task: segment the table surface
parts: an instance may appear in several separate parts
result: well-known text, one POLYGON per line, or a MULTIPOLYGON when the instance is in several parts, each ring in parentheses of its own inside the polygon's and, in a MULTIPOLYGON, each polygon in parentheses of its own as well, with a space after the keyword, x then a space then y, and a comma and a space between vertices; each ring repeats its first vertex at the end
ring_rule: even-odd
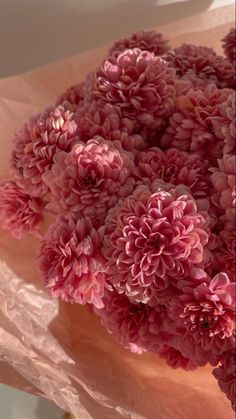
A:
MULTIPOLYGON (((74 54, 106 44, 140 29, 157 27, 161 24, 170 23, 175 20, 223 5, 234 3, 234 0, 184 0, 180 1, 174 0, 0 0, 0 78, 17 74, 74 54)), ((47 402, 4 386, 0 385, 0 419, 57 419, 61 417, 60 410, 47 402)))

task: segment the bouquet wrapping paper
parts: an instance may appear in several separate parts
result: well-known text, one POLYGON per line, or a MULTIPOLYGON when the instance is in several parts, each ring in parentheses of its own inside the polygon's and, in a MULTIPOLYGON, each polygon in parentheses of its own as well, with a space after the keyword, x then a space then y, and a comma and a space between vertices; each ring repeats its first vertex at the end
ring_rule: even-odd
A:
MULTIPOLYGON (((118 344, 101 326, 98 319, 86 308, 76 305, 65 304, 52 299, 43 288, 41 281, 35 268, 35 258, 39 244, 36 238, 26 238, 20 242, 12 238, 7 232, 0 230, 0 382, 47 398, 81 419, 99 418, 166 419, 196 419, 200 417, 211 419, 233 419, 234 415, 229 402, 218 387, 209 367, 200 368, 192 372, 171 369, 158 356, 149 353, 139 356, 130 353, 118 344)), ((9 179, 9 158, 11 147, 11 138, 23 121, 36 112, 53 103, 59 94, 66 88, 84 79, 85 75, 101 62, 107 48, 97 50, 75 56, 62 62, 16 77, 0 80, 0 181, 9 179)), ((173 47, 185 42, 206 45, 221 51, 220 40, 233 25, 234 6, 220 8, 158 28, 170 41, 173 47)))

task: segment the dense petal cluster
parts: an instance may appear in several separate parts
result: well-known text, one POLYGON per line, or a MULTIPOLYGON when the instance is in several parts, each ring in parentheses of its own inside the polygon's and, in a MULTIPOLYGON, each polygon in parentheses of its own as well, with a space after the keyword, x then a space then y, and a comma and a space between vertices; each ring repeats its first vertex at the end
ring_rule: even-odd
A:
POLYGON ((191 155, 173 148, 163 151, 158 148, 154 147, 137 153, 136 158, 140 178, 144 181, 145 180, 149 183, 156 179, 160 179, 167 183, 175 185, 183 184, 189 188, 193 197, 196 198, 203 198, 208 194, 210 187, 208 168, 208 161, 204 161, 197 155, 191 155))
POLYGON ((218 363, 222 354, 235 346, 235 287, 236 283, 232 283, 225 273, 219 273, 212 279, 203 274, 197 277, 198 282, 191 277, 183 286, 182 294, 173 298, 170 303, 169 308, 169 315, 175 323, 176 342, 182 342, 181 351, 184 355, 201 365, 210 362, 214 365, 218 363))
POLYGON ((54 108, 49 108, 41 114, 34 117, 27 123, 23 127, 16 135, 14 139, 12 157, 12 168, 18 184, 34 197, 39 197, 45 195, 48 191, 47 186, 42 179, 42 175, 52 167, 54 157, 58 151, 69 151, 72 145, 77 139, 77 125, 74 120, 73 113, 69 104, 65 104, 54 108))
POLYGON ((95 96, 109 103, 119 106, 124 116, 131 118, 136 118, 141 124, 148 125, 152 125, 158 128, 165 125, 174 108, 175 88, 175 73, 174 69, 168 67, 167 63, 161 58, 152 53, 135 48, 126 50, 117 57, 111 56, 106 59, 102 67, 97 73, 97 79, 95 96))
POLYGON ((25 235, 29 233, 38 233, 39 224, 43 221, 43 212, 44 204, 40 198, 31 197, 14 182, 6 182, 0 186, 0 226, 10 231, 15 238, 20 239, 25 235))
POLYGON ((225 213, 226 218, 234 225, 235 221, 236 211, 236 156, 232 155, 224 155, 222 159, 218 161, 218 168, 212 168, 213 173, 211 177, 212 182, 217 192, 212 197, 214 204, 220 207, 225 213))
POLYGON ((129 195, 134 190, 135 181, 132 176, 133 164, 133 155, 123 150, 119 142, 112 142, 106 141, 102 138, 98 136, 86 143, 79 142, 75 145, 70 153, 62 152, 56 156, 52 170, 46 173, 44 179, 52 194, 52 201, 49 207, 56 212, 63 213, 70 212, 76 214, 82 214, 90 217, 97 226, 102 224, 109 208, 115 205, 119 198, 129 195))
POLYGON ((85 142, 97 135, 99 135, 105 139, 111 141, 118 140, 126 150, 141 149, 145 148, 145 143, 144 139, 137 131, 134 120, 122 116, 122 112, 118 106, 109 103, 103 104, 98 101, 93 101, 85 105, 82 110, 79 111, 76 116, 76 121, 78 125, 80 139, 85 142))
POLYGON ((38 267, 47 287, 55 298, 57 297, 68 302, 76 302, 81 304, 90 303, 99 308, 103 306, 102 298, 104 294, 105 279, 103 259, 99 251, 103 237, 104 229, 94 229, 90 220, 86 217, 77 220, 70 216, 59 218, 55 224, 50 225, 48 231, 42 240, 38 260, 38 267))
POLYGON ((141 50, 148 51, 158 56, 162 56, 166 54, 170 49, 168 41, 164 38, 162 34, 152 30, 150 31, 142 31, 135 33, 131 36, 117 41, 113 44, 109 51, 110 55, 118 56, 122 52, 123 52, 127 49, 132 49, 137 48, 141 50))
POLYGON ((223 115, 220 107, 229 97, 233 91, 229 89, 218 89, 213 83, 203 90, 199 90, 192 89, 187 92, 186 95, 180 96, 176 99, 176 109, 171 117, 166 131, 161 140, 161 146, 166 148, 171 147, 197 154, 204 158, 207 154, 207 157, 214 165, 219 157, 220 159, 223 155, 224 139, 220 134, 217 126, 215 130, 215 120, 223 115))
POLYGON ((224 154, 236 154, 236 123, 235 125, 236 118, 236 114, 235 110, 236 106, 236 94, 233 90, 226 99, 226 100, 221 103, 218 108, 219 115, 212 120, 212 122, 215 134, 218 138, 224 142, 223 151, 224 154))
POLYGON ((165 310, 164 306, 158 305, 151 307, 145 304, 132 304, 128 298, 124 295, 121 295, 115 291, 111 292, 106 290, 103 302, 104 302, 104 308, 95 311, 101 318, 102 323, 110 333, 114 335, 120 343, 134 352, 141 353, 147 350, 156 352, 160 349, 164 342, 170 340, 170 334, 166 332, 164 326, 165 314, 165 310))
POLYGON ((197 368, 197 364, 196 364, 190 359, 184 357, 181 353, 181 352, 174 348, 170 346, 166 345, 164 345, 158 353, 160 357, 165 359, 168 365, 175 369, 177 368, 181 368, 185 370, 193 370, 197 368))
POLYGON ((233 27, 225 37, 224 36, 223 43, 223 47, 225 54, 230 61, 235 64, 236 60, 236 29, 234 28, 233 27))
POLYGON ((217 380, 221 391, 225 393, 228 399, 231 401, 233 409, 236 411, 236 381, 235 383, 236 377, 236 355, 235 351, 228 351, 225 355, 221 361, 221 365, 213 370, 213 374, 217 380))
POLYGON ((204 246, 208 241, 208 222, 207 215, 203 212, 198 213, 196 202, 180 188, 165 190, 162 183, 155 193, 152 193, 148 187, 140 186, 128 197, 111 210, 110 210, 106 219, 106 229, 103 248, 103 253, 107 261, 107 271, 108 279, 119 292, 123 292, 133 301, 154 304, 161 299, 167 297, 171 291, 169 276, 176 279, 185 276, 191 267, 204 262, 204 246))

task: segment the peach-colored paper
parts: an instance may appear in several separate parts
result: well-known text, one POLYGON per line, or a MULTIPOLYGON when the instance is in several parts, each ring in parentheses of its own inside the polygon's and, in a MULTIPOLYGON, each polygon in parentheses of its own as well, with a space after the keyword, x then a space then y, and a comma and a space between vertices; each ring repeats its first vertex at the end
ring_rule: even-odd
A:
MULTIPOLYGON (((42 286, 34 265, 34 258, 37 252, 38 244, 37 239, 27 238, 21 241, 15 240, 1 229, 0 234, 0 382, 43 396, 51 400, 80 419, 114 419, 118 418, 151 419, 233 419, 234 415, 229 402, 219 389, 209 367, 201 368, 193 372, 187 372, 170 368, 154 354, 134 355, 123 348, 100 326, 99 321, 86 308, 75 305, 64 304, 50 298, 42 286)), ((83 54, 21 76, 0 80, 0 181, 9 178, 8 160, 11 147, 11 137, 20 124, 32 114, 53 103, 60 92, 68 86, 82 80, 87 72, 94 69, 105 54, 107 47, 83 54)), ((184 41, 214 46, 220 52, 220 39, 234 23, 234 8, 231 6, 218 9, 159 28, 171 41, 175 47, 184 41)))

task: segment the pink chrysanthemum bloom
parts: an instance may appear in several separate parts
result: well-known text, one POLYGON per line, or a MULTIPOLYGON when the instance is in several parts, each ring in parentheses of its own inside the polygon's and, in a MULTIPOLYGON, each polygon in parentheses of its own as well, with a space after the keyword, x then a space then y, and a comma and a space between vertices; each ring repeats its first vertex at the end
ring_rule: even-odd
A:
POLYGON ((118 55, 128 49, 138 48, 142 50, 148 51, 158 56, 162 56, 166 54, 170 50, 169 43, 163 36, 162 34, 152 30, 150 31, 140 31, 127 38, 122 39, 115 42, 109 50, 109 54, 117 57, 118 55))
POLYGON ((68 103, 61 106, 48 108, 45 112, 34 117, 27 123, 23 127, 15 136, 14 140, 12 156, 12 167, 17 183, 31 195, 37 197, 45 195, 48 191, 48 186, 42 181, 42 175, 51 168, 56 152, 61 150, 68 151, 77 139, 77 126, 74 120, 70 105, 68 103))
POLYGON ((145 148, 145 142, 142 136, 136 133, 135 121, 125 117, 123 117, 119 107, 108 103, 102 104, 101 101, 94 101, 87 104, 76 114, 76 121, 78 125, 80 139, 85 142, 97 135, 101 135, 104 139, 112 141, 116 140, 120 141, 125 150, 141 149, 145 148))
POLYGON ((218 164, 219 168, 212 168, 211 170, 213 173, 211 177, 212 182, 217 192, 212 196, 213 203, 221 207, 225 211, 225 215, 228 220, 234 225, 235 221, 236 209, 236 163, 236 156, 232 155, 224 155, 222 160, 218 160, 218 164))
POLYGON ((136 158, 139 175, 143 181, 147 179, 147 182, 151 182, 156 179, 160 179, 167 183, 170 183, 174 185, 182 184, 186 186, 190 189, 192 195, 195 199, 206 197, 210 187, 210 181, 208 172, 208 161, 204 161, 197 155, 192 154, 192 155, 180 151, 176 149, 168 149, 167 151, 163 151, 158 148, 154 147, 147 150, 137 153, 136 158))
POLYGON ((192 153, 196 153, 205 159, 205 155, 214 165, 218 158, 222 158, 224 143, 222 139, 217 136, 214 130, 214 120, 221 115, 219 107, 233 92, 229 89, 218 89, 213 83, 202 90, 196 90, 192 89, 183 96, 176 98, 176 109, 169 121, 169 125, 161 140, 161 145, 166 148, 173 147, 184 151, 188 151, 192 153))
POLYGON ((63 102, 69 102, 75 110, 77 107, 81 107, 84 103, 84 101, 88 101, 91 100, 92 90, 93 92, 96 77, 94 73, 89 73, 86 78, 84 82, 78 84, 70 87, 64 92, 61 95, 58 99, 56 103, 56 105, 60 105, 65 103, 63 102))
POLYGON ((10 231, 10 232, 15 238, 20 239, 25 235, 29 233, 38 234, 39 225, 43 220, 43 212, 44 204, 40 198, 34 198, 30 196, 14 182, 6 182, 0 186, 0 223, 1 227, 10 231))
POLYGON ((133 119, 137 119, 141 124, 154 127, 159 128, 165 125, 174 108, 175 96, 175 70, 168 67, 167 63, 161 58, 152 53, 135 48, 126 50, 117 57, 111 56, 106 59, 102 67, 97 73, 96 91, 94 93, 95 97, 103 99, 107 102, 119 106, 124 116, 133 119))
POLYGON ((234 64, 236 61, 236 29, 234 28, 232 28, 222 41, 223 41, 223 47, 226 57, 234 64))
POLYGON ((102 138, 97 136, 86 143, 79 142, 75 145, 70 153, 62 152, 55 157, 55 162, 51 171, 46 173, 44 180, 49 187, 52 193, 52 201, 48 206, 56 212, 63 213, 70 212, 76 214, 82 214, 89 217, 93 221, 94 225, 98 226, 102 224, 109 208, 113 207, 120 197, 125 197, 133 191, 135 183, 132 172, 134 166, 132 154, 124 151, 119 142, 115 141, 114 142, 106 141, 102 138))
POLYGON ((155 352, 159 350, 163 344, 169 340, 171 336, 169 333, 164 330, 165 315, 165 308, 161 305, 156 305, 154 308, 142 303, 136 304, 132 304, 124 294, 120 295, 115 291, 106 291, 103 301, 105 306, 100 310, 95 309, 95 313, 99 315, 102 323, 108 331, 113 334, 120 343, 133 352, 139 353, 139 354, 147 350, 155 352))
POLYGON ((223 227, 221 227, 220 231, 217 236, 219 240, 219 244, 216 249, 214 253, 214 259, 212 269, 213 267, 214 272, 226 272, 231 282, 236 282, 236 236, 235 225, 228 222, 223 227))
POLYGON ((104 294, 105 279, 103 259, 100 253, 100 249, 104 231, 102 227, 97 230, 93 227, 91 221, 86 217, 76 220, 70 215, 59 219, 56 223, 51 225, 41 243, 40 253, 38 259, 38 267, 47 287, 53 296, 69 302, 74 302, 82 304, 90 303, 99 308, 103 307, 102 299, 104 294))
POLYGON ((217 55, 213 49, 203 46, 197 46, 190 44, 183 44, 183 45, 175 49, 167 54, 166 59, 169 63, 169 65, 175 68, 176 72, 179 77, 186 75, 196 75, 200 78, 206 81, 206 83, 213 82, 220 88, 227 87, 234 88, 234 68, 228 60, 222 57, 217 55))
POLYGON ((219 116, 213 119, 212 122, 216 136, 221 139, 224 143, 223 152, 225 154, 236 154, 236 136, 235 127, 236 115, 235 108, 236 98, 236 94, 232 89, 232 92, 226 99, 223 103, 219 105, 219 116))
POLYGON ((154 193, 146 186, 138 186, 133 193, 110 210, 106 219, 106 229, 103 246, 103 253, 107 261, 107 273, 110 283, 121 293, 125 293, 134 302, 141 302, 153 305, 158 301, 169 296, 172 292, 170 282, 174 282, 188 273, 189 269, 205 260, 204 247, 208 240, 208 218, 205 212, 198 213, 196 202, 181 186, 174 188, 169 185, 166 192, 164 183, 156 183, 154 193))
POLYGON ((223 356, 221 361, 221 365, 213 370, 213 376, 217 379, 219 387, 220 387, 221 391, 225 393, 227 397, 231 402, 233 408, 236 412, 236 355, 235 351, 229 351, 223 356))
POLYGON ((191 360, 183 356, 180 351, 167 345, 164 345, 158 353, 160 357, 165 359, 168 365, 175 369, 180 368, 181 368, 188 371, 189 370, 193 370, 197 368, 197 365, 191 360))
POLYGON ((175 331, 181 352, 185 356, 193 360, 200 365, 209 362, 215 365, 219 362, 222 353, 234 347, 235 343, 235 287, 236 283, 232 283, 225 273, 219 273, 212 279, 205 275, 202 279, 198 277, 199 285, 196 284, 196 278, 191 278, 182 288, 182 295, 172 298, 169 302, 169 307, 168 314, 175 324, 175 331))

